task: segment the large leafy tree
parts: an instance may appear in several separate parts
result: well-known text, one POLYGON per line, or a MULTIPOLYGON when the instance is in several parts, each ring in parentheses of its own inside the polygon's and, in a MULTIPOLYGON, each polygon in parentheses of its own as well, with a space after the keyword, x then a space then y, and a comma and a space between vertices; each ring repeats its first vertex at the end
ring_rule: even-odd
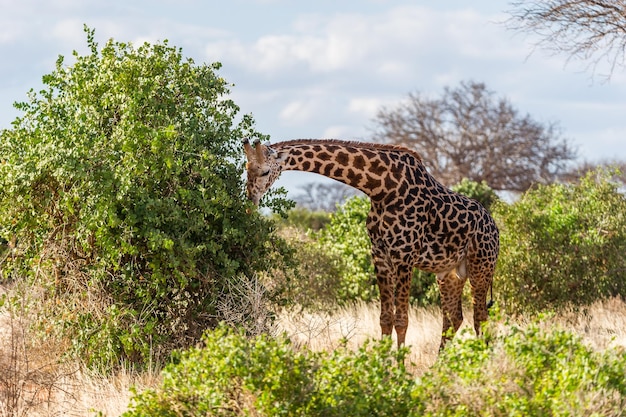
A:
POLYGON ((197 65, 166 42, 136 46, 111 40, 99 50, 92 31, 85 28, 90 52, 83 56, 75 52, 70 65, 60 56, 53 72, 43 77, 45 88, 38 93, 31 90, 26 101, 15 106, 24 113, 0 137, 0 233, 9 246, 2 268, 2 280, 33 280, 47 289, 45 300, 53 299, 72 313, 63 315, 59 328, 71 331, 75 344, 89 361, 109 364, 121 358, 130 362, 146 360, 148 355, 193 343, 204 329, 220 319, 216 304, 229 279, 252 279, 255 271, 265 269, 279 240, 272 236, 270 224, 250 208, 243 193, 239 140, 244 136, 259 137, 249 115, 235 122, 239 108, 227 97, 229 84, 217 74, 220 64, 197 65))
POLYGON ((381 142, 405 145, 416 150, 422 155, 425 165, 434 176, 449 186, 459 183, 465 178, 478 183, 485 181, 491 189, 523 192, 535 183, 548 183, 555 180, 575 154, 570 145, 561 137, 557 124, 544 125, 527 115, 521 115, 506 98, 499 98, 482 83, 464 82, 458 88, 445 88, 442 98, 431 98, 419 93, 410 94, 407 100, 392 108, 382 108, 374 119, 375 126, 374 139, 381 142))

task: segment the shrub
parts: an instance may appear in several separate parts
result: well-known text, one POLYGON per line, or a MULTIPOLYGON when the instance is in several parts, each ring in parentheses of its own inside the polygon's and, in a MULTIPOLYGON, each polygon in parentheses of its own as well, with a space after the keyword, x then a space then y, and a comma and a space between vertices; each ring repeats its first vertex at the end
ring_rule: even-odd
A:
POLYGON ((410 405, 409 393, 413 383, 412 378, 403 365, 406 350, 394 351, 390 337, 383 341, 365 345, 355 353, 342 348, 330 353, 295 349, 286 338, 264 336, 248 339, 237 333, 220 328, 205 335, 204 346, 186 351, 163 371, 163 381, 160 387, 135 394, 125 417, 161 415, 212 415, 221 416, 254 415, 318 416, 333 415, 367 416, 407 415, 410 405))
POLYGON ((626 385, 623 377, 626 370, 626 360, 622 353, 612 350, 601 353, 594 351, 582 343, 578 337, 569 332, 557 329, 546 331, 539 324, 535 323, 524 329, 513 326, 487 344, 485 339, 457 338, 448 346, 430 371, 418 380, 412 394, 418 407, 412 410, 412 416, 466 416, 470 415, 527 416, 620 415, 626 403, 625 397, 626 385))
POLYGON ((494 208, 494 216, 501 229, 501 248, 494 288, 501 296, 503 303, 511 312, 527 312, 561 308, 570 304, 582 306, 606 297, 626 294, 626 258, 626 198, 610 180, 609 172, 590 173, 577 184, 555 184, 547 186, 539 186, 527 192, 515 204, 497 204, 494 208))
POLYGON ((414 400, 410 395, 415 379, 407 370, 404 364, 408 349, 395 350, 391 338, 384 338, 379 341, 366 341, 355 353, 344 348, 335 350, 331 354, 322 356, 314 376, 315 389, 305 415, 326 416, 330 415, 347 416, 397 416, 408 415, 409 411, 415 407, 414 400))
POLYGON ((279 235, 283 238, 293 251, 292 262, 288 265, 268 271, 266 282, 274 289, 274 293, 279 297, 278 301, 282 304, 295 304, 302 308, 316 310, 332 310, 338 305, 341 285, 343 260, 330 253, 311 237, 312 231, 306 232, 301 229, 293 227, 284 227, 279 230, 279 235))
MULTIPOLYGON (((11 248, 2 269, 2 280, 28 279, 47 290, 42 300, 53 308, 47 320, 72 341, 85 360, 105 367, 123 361, 142 364, 151 355, 198 341, 203 330, 220 319, 215 307, 228 279, 254 280, 254 272, 272 267, 274 251, 284 246, 272 233, 270 223, 254 211, 243 195, 240 139, 244 136, 259 137, 248 115, 235 124, 238 107, 228 97, 228 83, 216 73, 221 65, 197 65, 166 43, 139 46, 109 41, 99 52, 93 31, 86 29, 90 53, 82 56, 75 52, 72 64, 68 66, 60 56, 53 72, 44 76, 45 90, 28 93, 28 102, 15 104, 24 114, 13 122, 13 127, 0 133, 0 234, 11 248)), ((279 200, 269 198, 267 204, 281 207, 279 200)))
POLYGON ((304 231, 318 231, 328 224, 331 216, 328 212, 320 211, 314 211, 304 208, 295 208, 288 211, 286 217, 274 215, 273 218, 279 228, 294 227, 304 231))
POLYGON ((369 199, 365 197, 353 197, 340 206, 336 212, 331 215, 330 223, 319 232, 316 237, 319 246, 340 263, 339 268, 341 272, 341 281, 337 297, 341 301, 363 300, 367 301, 377 297, 378 293, 375 274, 371 256, 371 243, 365 225, 370 206, 369 199))
POLYGON ((275 338, 264 335, 249 339, 239 333, 221 328, 206 333, 203 345, 181 353, 162 373, 163 379, 160 386, 134 395, 125 417, 196 415, 234 416, 247 415, 272 416, 280 415, 299 416, 471 416, 475 415, 522 416, 621 415, 626 404, 626 356, 620 351, 594 352, 571 333, 558 329, 546 330, 546 320, 524 327, 508 326, 497 334, 489 328, 490 338, 456 338, 448 345, 430 371, 416 379, 405 367, 407 348, 395 350, 391 338, 367 342, 355 352, 341 347, 333 352, 314 352, 296 349, 283 335, 275 338))

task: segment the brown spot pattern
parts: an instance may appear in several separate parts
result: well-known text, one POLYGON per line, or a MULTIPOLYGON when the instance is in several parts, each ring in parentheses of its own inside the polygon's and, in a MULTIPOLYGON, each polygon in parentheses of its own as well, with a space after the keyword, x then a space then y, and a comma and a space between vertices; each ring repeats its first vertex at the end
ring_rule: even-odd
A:
POLYGON ((383 335, 390 335, 395 328, 399 345, 404 343, 408 321, 409 292, 413 267, 435 273, 441 294, 443 320, 441 346, 457 331, 463 320, 461 298, 465 282, 469 279, 472 293, 475 332, 479 335, 481 323, 487 319, 486 297, 491 287, 499 249, 499 236, 497 226, 487 211, 477 202, 450 190, 441 184, 426 171, 419 154, 403 147, 355 142, 316 140, 296 140, 271 145, 270 158, 262 164, 248 163, 248 196, 256 202, 283 170, 298 170, 318 173, 360 189, 371 198, 371 207, 366 226, 372 243, 372 253, 380 294, 381 308, 380 323, 383 335), (258 173, 269 168, 271 172, 266 181, 258 173), (277 155, 283 159, 272 159, 272 155, 277 155))

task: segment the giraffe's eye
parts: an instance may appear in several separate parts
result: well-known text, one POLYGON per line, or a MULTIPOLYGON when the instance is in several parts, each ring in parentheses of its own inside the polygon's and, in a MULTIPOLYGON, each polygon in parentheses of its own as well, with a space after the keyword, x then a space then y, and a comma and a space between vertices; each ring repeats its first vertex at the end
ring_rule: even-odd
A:
POLYGON ((265 171, 260 174, 261 178, 262 177, 266 176, 270 174, 270 169, 269 169, 265 171))

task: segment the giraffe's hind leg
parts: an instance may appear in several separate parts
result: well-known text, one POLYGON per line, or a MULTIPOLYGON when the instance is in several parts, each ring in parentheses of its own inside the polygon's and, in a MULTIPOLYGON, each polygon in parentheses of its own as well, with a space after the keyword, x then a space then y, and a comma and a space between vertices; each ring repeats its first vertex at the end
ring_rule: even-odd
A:
POLYGON ((487 321, 488 317, 487 302, 487 294, 492 284, 493 276, 493 268, 482 268, 472 267, 470 274, 470 281, 472 297, 474 324, 474 328, 477 335, 480 335, 481 331, 481 326, 483 322, 487 321))
POLYGON ((442 349, 445 345, 456 333, 463 321, 462 300, 462 295, 465 279, 458 276, 454 270, 443 273, 437 274, 437 282, 439 286, 441 295, 441 307, 443 319, 442 334, 440 349, 442 349))

